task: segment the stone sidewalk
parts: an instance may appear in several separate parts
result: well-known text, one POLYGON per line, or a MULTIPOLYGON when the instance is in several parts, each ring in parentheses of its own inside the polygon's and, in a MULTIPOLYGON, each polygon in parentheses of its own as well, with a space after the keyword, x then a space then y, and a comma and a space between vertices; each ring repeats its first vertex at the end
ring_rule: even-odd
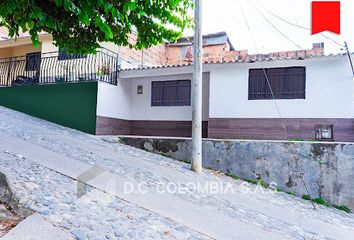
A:
POLYGON ((188 165, 123 145, 105 142, 101 139, 30 117, 4 108, 0 108, 0 171, 7 175, 12 186, 24 205, 45 216, 55 225, 70 233, 78 239, 207 239, 211 238, 220 239, 350 239, 354 234, 354 215, 319 206, 315 212, 310 203, 283 193, 278 193, 247 184, 247 192, 243 182, 234 180, 206 170, 200 176, 191 172, 188 165), (205 185, 216 183, 220 186, 232 186, 232 192, 220 193, 201 193, 193 190, 185 192, 176 191, 158 192, 159 187, 167 186, 171 183, 179 183, 184 187, 190 183, 205 185), (89 187, 88 194, 81 198, 76 197, 77 179, 94 166, 98 166, 102 173, 88 182, 89 187), (136 190, 140 186, 144 188, 144 193, 133 192, 128 194, 124 190, 124 183, 129 183, 136 190))
POLYGON ((74 240, 74 238, 60 229, 55 227, 44 218, 37 214, 33 214, 21 222, 4 237, 3 236, 2 240, 57 240, 74 240))

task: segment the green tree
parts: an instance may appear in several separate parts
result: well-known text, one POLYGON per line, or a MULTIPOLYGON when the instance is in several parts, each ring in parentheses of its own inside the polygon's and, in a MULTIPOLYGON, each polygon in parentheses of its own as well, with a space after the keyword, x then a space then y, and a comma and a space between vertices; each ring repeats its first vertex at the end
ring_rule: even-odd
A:
POLYGON ((44 32, 52 34, 55 45, 65 48, 70 53, 76 53, 85 54, 94 52, 99 46, 99 42, 112 42, 118 45, 130 46, 138 49, 145 48, 158 44, 165 40, 173 41, 179 38, 184 29, 191 26, 192 22, 188 12, 193 6, 193 0, 9 0, 0 2, 0 25, 9 29, 9 36, 14 37, 18 36, 20 32, 29 32, 31 36, 32 41, 35 46, 39 45, 39 33, 44 32), (133 44, 128 42, 128 35, 134 31, 137 35, 137 41, 133 44))

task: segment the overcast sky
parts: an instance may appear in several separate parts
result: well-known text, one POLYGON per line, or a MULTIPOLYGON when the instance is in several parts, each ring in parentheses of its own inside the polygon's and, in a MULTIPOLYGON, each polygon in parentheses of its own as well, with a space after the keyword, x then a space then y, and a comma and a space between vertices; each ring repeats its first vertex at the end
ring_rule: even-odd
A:
MULTIPOLYGON (((273 16, 272 13, 292 23, 300 25, 304 27, 311 28, 311 0, 203 0, 203 34, 223 31, 227 32, 236 50, 248 49, 251 53, 255 53, 257 48, 259 52, 266 53, 274 51, 291 50, 295 50, 299 49, 295 44, 288 40, 273 28, 262 16, 252 4, 253 3, 263 14, 266 18, 284 34, 303 49, 310 49, 313 42, 324 42, 326 53, 336 53, 341 51, 340 47, 318 34, 311 36, 309 31, 292 26, 273 16), (254 42, 253 42, 242 13, 241 7, 242 7, 253 36, 254 42)), ((351 51, 354 52, 354 0, 341 0, 341 35, 324 32, 325 35, 341 43, 346 40, 351 51)), ((193 31, 187 30, 186 35, 193 35, 193 31)))

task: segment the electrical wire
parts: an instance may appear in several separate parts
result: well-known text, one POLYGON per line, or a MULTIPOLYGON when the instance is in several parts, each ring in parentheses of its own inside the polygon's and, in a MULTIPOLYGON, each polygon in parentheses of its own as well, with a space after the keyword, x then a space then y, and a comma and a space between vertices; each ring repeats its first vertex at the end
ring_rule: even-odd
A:
POLYGON ((258 49, 254 39, 254 35, 253 35, 248 21, 246 17, 246 15, 243 8, 242 1, 239 1, 240 5, 241 12, 243 16, 245 22, 248 30, 250 34, 252 42, 255 48, 256 52, 257 53, 258 53, 258 49))
MULTIPOLYGON (((270 11, 270 10, 266 8, 257 0, 256 0, 257 4, 258 4, 267 12, 271 15, 286 23, 290 25, 307 31, 311 31, 311 29, 297 24, 291 22, 270 11)), ((327 36, 322 33, 319 34, 328 40, 329 40, 333 43, 341 47, 344 47, 344 45, 331 38, 327 36)))
POLYGON ((280 34, 289 41, 293 44, 298 48, 301 50, 303 50, 303 48, 289 37, 286 35, 273 24, 263 13, 259 10, 257 6, 256 7, 252 0, 250 2, 251 4, 263 18, 265 20, 280 34))
POLYGON ((272 97, 278 113, 281 123, 284 128, 286 132, 286 137, 288 138, 289 135, 287 125, 284 123, 281 112, 280 113, 280 109, 276 101, 276 99, 272 88, 267 74, 265 68, 262 68, 263 70, 264 75, 266 79, 267 84, 271 92, 272 97))
MULTIPOLYGON (((282 125, 286 132, 286 137, 287 139, 289 135, 287 126, 284 122, 280 109, 276 100, 274 92, 271 85, 267 74, 265 68, 262 68, 264 75, 266 79, 267 84, 271 92, 272 98, 274 99, 272 99, 276 108, 278 115, 282 125)), ((246 16, 244 12, 242 4, 242 0, 240 0, 239 3, 240 3, 241 11, 248 29, 253 45, 254 43, 254 47, 257 51, 257 55, 258 53, 258 48, 255 40, 254 39, 251 29, 246 16)))

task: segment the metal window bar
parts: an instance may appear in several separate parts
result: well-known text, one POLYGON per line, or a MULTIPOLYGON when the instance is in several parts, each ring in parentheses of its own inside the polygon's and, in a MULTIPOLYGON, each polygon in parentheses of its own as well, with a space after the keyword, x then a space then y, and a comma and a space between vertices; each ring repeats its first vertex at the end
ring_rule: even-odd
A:
POLYGON ((30 54, 26 56, 19 56, 8 58, 0 58, 0 87, 15 86, 34 84, 47 84, 71 82, 92 81, 100 81, 115 85, 117 84, 117 80, 119 68, 119 63, 118 54, 105 48, 100 48, 96 54, 89 54, 85 57, 62 59, 59 60, 59 51, 53 52, 30 54))
POLYGON ((191 106, 191 80, 177 80, 175 81, 156 81, 152 82, 151 106, 191 106))
MULTIPOLYGON (((305 67, 288 67, 286 68, 277 68, 265 69, 267 75, 274 94, 275 99, 305 99, 306 72, 305 67)), ((266 100, 273 99, 273 97, 266 80, 264 74, 263 69, 249 69, 249 100, 266 100)))

